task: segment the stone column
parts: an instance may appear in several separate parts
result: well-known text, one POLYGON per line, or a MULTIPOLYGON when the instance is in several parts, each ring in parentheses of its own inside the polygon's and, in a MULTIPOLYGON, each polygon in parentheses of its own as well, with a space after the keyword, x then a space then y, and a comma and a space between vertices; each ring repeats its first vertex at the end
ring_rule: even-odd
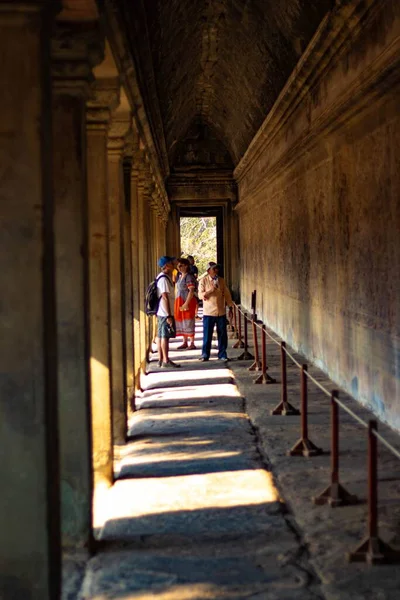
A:
POLYGON ((169 215, 167 226, 166 243, 167 247, 166 248, 168 255, 179 256, 181 251, 180 244, 180 226, 178 214, 178 208, 173 203, 169 215))
POLYGON ((110 351, 109 318, 108 230, 108 180, 107 139, 111 111, 118 103, 118 87, 109 82, 95 82, 91 87, 91 97, 87 104, 87 153, 89 264, 89 287, 90 307, 89 311, 90 331, 91 408, 92 414, 92 443, 94 478, 95 486, 102 484, 111 485, 113 481, 113 452, 111 418, 110 351))
POLYGON ((123 233, 124 193, 124 185, 122 161, 125 145, 124 137, 129 126, 126 121, 120 121, 114 120, 109 133, 108 144, 108 177, 109 239, 110 306, 111 357, 112 407, 113 439, 115 444, 122 444, 126 443, 127 421, 126 351, 125 310, 125 283, 123 233))
POLYGON ((98 43, 98 59, 101 55, 101 41, 93 31, 79 29, 79 33, 71 27, 59 24, 56 29, 52 47, 53 87, 53 159, 55 215, 54 219, 56 287, 59 408, 61 480, 61 507, 63 546, 89 546, 91 538, 92 516, 92 480, 89 351, 89 333, 87 317, 89 305, 88 290, 86 145, 86 102, 91 74, 91 59, 95 62, 95 55, 89 56, 89 48, 98 43))
POLYGON ((124 200, 123 223, 124 255, 125 295, 125 321, 126 343, 126 375, 128 406, 128 411, 134 408, 134 361, 133 338, 133 290, 132 257, 131 251, 132 241, 132 226, 131 203, 131 188, 132 150, 130 146, 129 154, 124 157, 123 167, 124 173, 124 200))
POLYGON ((140 325, 140 354, 141 368, 145 371, 149 341, 149 327, 148 318, 143 309, 145 300, 145 295, 146 289, 150 281, 148 258, 148 240, 149 218, 149 210, 151 178, 149 165, 143 151, 140 153, 140 164, 138 194, 138 211, 137 216, 138 238, 138 257, 139 279, 140 325))
POLYGON ((57 369, 54 274, 52 166, 50 45, 53 11, 58 3, 51 0, 24 2, 15 0, 8 2, 0 1, 0 50, 1 58, 0 81, 0 155, 0 271, 1 275, 0 348, 1 373, 0 382, 0 411, 1 417, 0 460, 0 597, 5 598, 28 598, 32 600, 52 600, 60 596, 59 474, 58 470, 57 369))
POLYGON ((133 139, 132 161, 131 176, 131 230, 132 234, 131 243, 132 279, 133 328, 134 356, 134 384, 135 390, 140 389, 140 369, 141 365, 140 348, 140 315, 143 310, 143 305, 141 305, 140 283, 139 242, 139 229, 138 225, 139 213, 139 185, 140 163, 139 141, 137 133, 133 132, 133 139))

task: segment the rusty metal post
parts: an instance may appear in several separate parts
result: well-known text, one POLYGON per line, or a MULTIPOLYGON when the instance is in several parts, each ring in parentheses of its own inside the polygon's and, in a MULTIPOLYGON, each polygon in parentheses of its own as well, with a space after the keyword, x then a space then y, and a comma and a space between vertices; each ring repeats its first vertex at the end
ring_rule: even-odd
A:
POLYGON ((251 302, 252 315, 252 319, 255 321, 257 321, 256 307, 257 297, 257 292, 255 289, 252 293, 251 302))
POLYGON ((227 333, 230 334, 233 332, 233 327, 232 323, 233 319, 233 312, 229 311, 227 319, 228 320, 227 327, 227 333))
POLYGON ((233 346, 233 348, 243 348, 244 344, 242 338, 242 330, 241 311, 239 307, 237 308, 238 316, 238 340, 233 346))
POLYGON ((242 354, 236 359, 239 360, 249 360, 254 358, 252 354, 248 351, 248 317, 247 313, 244 313, 244 350, 242 354))
POLYGON ((286 350, 286 344, 283 340, 281 343, 281 381, 282 385, 281 392, 281 401, 271 412, 272 415, 282 415, 287 416, 298 415, 300 414, 299 410, 292 406, 287 400, 287 379, 286 350))
POLYGON ((233 310, 229 310, 228 315, 228 319, 227 332, 231 333, 234 331, 233 324, 233 310))
POLYGON ((392 564, 400 562, 400 552, 392 549, 389 545, 379 538, 378 533, 378 488, 377 439, 374 434, 377 430, 377 420, 370 420, 368 428, 368 532, 367 536, 357 549, 348 555, 349 562, 366 562, 370 564, 392 564))
POLYGON ((281 379, 282 383, 281 398, 282 403, 285 404, 287 403, 287 373, 286 354, 285 350, 286 346, 286 342, 282 341, 280 350, 281 352, 281 379))
POLYGON ((339 482, 339 407, 336 401, 338 397, 338 391, 334 389, 331 393, 331 483, 321 494, 313 498, 313 502, 317 505, 322 505, 328 503, 333 507, 356 504, 358 500, 356 496, 349 493, 339 482))
POLYGON ((368 439, 369 439, 368 453, 369 475, 368 488, 369 508, 368 523, 370 538, 376 538, 378 534, 378 525, 377 521, 378 517, 378 492, 377 488, 378 484, 377 469, 377 438, 373 434, 373 430, 377 430, 377 421, 371 420, 369 423, 368 439))
POLYGON ((267 384, 272 383, 276 383, 276 379, 273 378, 266 373, 268 368, 267 364, 266 343, 266 327, 264 323, 262 326, 262 342, 261 346, 262 350, 261 373, 254 382, 256 384, 266 383, 267 384))
POLYGON ((310 441, 308 437, 308 399, 307 378, 306 374, 307 370, 307 365, 303 364, 301 368, 301 437, 295 445, 286 453, 290 456, 304 456, 308 457, 322 454, 322 450, 310 441))
POLYGON ((232 339, 237 339, 238 335, 237 328, 237 307, 235 302, 233 305, 233 322, 232 331, 229 336, 231 340, 232 339))
POLYGON ((257 326, 254 318, 254 314, 253 313, 252 322, 253 336, 254 350, 254 354, 255 358, 253 363, 252 364, 248 369, 250 371, 259 371, 261 367, 261 365, 259 357, 258 340, 257 331, 257 326))

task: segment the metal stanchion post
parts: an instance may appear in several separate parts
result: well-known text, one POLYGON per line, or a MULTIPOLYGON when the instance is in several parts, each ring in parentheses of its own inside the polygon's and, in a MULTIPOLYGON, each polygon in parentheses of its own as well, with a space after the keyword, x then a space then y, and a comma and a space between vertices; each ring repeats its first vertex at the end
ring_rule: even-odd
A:
POLYGON ((228 315, 228 320, 227 331, 230 335, 234 330, 233 325, 233 310, 229 310, 228 315))
POLYGON ((249 360, 254 358, 252 354, 248 351, 248 317, 247 313, 244 313, 244 350, 242 354, 236 359, 239 360, 249 360))
POLYGON ((253 314, 252 323, 253 335, 254 349, 254 353, 255 357, 254 361, 248 370, 251 371, 255 371, 255 370, 259 371, 261 367, 261 364, 259 358, 258 340, 257 333, 257 328, 255 320, 253 314))
POLYGON ((256 307, 257 297, 257 292, 255 289, 252 293, 251 304, 252 313, 252 317, 254 321, 257 321, 256 307))
POLYGON ((377 445, 377 439, 374 433, 377 429, 377 424, 376 420, 370 420, 368 430, 368 535, 356 550, 348 555, 349 562, 366 562, 370 564, 391 564, 400 562, 400 552, 392 549, 389 545, 380 539, 378 533, 378 504, 377 445))
POLYGON ((307 379, 306 372, 308 366, 303 364, 301 370, 301 437, 295 445, 286 453, 290 456, 305 456, 307 457, 322 454, 322 450, 316 446, 308 439, 308 402, 307 379))
POLYGON ((358 501, 357 496, 349 494, 345 488, 339 483, 339 407, 335 400, 338 396, 338 391, 333 390, 331 394, 331 483, 321 494, 313 498, 313 502, 318 505, 322 505, 328 503, 333 507, 356 504, 358 501))
POLYGON ((283 341, 281 343, 281 381, 282 385, 281 392, 281 401, 271 412, 272 415, 282 415, 287 416, 298 415, 300 414, 299 410, 292 406, 287 400, 287 378, 286 355, 285 349, 287 344, 283 341))
POLYGON ((262 352, 261 369, 261 373, 254 382, 256 384, 267 383, 265 384, 272 383, 276 383, 276 379, 270 377, 267 373, 268 365, 267 367, 266 344, 266 327, 263 323, 262 330, 262 352))
POLYGON ((232 339, 237 339, 238 334, 237 331, 237 307, 235 303, 233 305, 233 323, 232 332, 229 337, 232 339))
POLYGON ((237 311, 238 315, 238 340, 233 346, 233 348, 243 348, 244 344, 242 338, 242 330, 241 311, 239 307, 238 307, 237 311))

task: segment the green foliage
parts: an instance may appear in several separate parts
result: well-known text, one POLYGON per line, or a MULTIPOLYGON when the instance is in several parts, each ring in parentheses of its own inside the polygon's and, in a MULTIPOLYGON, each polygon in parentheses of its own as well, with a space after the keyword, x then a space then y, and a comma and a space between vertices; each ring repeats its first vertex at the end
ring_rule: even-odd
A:
POLYGON ((206 271, 207 262, 217 260, 216 217, 182 217, 180 220, 181 246, 182 254, 185 258, 188 255, 193 255, 197 266, 199 270, 199 275, 206 271))

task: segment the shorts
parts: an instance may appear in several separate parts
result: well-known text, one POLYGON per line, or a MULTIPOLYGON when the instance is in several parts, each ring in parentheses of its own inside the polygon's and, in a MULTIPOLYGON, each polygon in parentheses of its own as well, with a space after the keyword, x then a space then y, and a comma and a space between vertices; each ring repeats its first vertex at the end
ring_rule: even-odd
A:
POLYGON ((172 319, 173 321, 172 326, 167 323, 167 318, 169 317, 165 317, 157 316, 158 324, 157 336, 160 338, 173 338, 176 336, 176 332, 175 321, 173 317, 172 319))

